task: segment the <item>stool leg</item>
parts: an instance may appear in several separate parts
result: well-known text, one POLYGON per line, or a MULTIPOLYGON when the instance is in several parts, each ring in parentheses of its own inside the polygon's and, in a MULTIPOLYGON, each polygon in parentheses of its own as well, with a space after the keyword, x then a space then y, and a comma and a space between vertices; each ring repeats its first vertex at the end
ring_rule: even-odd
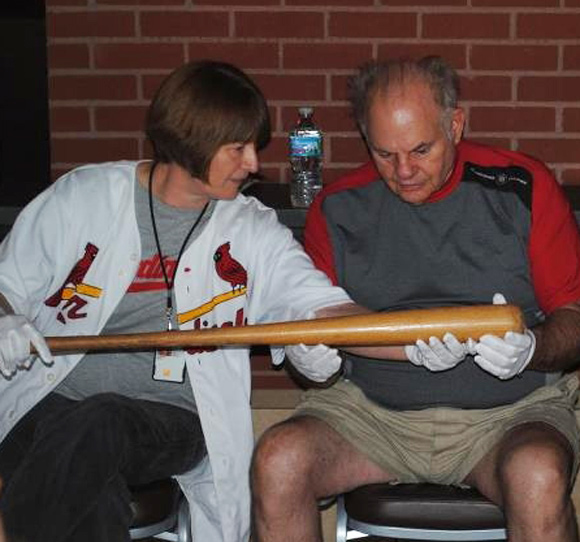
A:
POLYGON ((188 502, 185 497, 182 497, 179 507, 178 515, 177 528, 176 527, 178 542, 192 542, 191 529, 191 519, 188 502))
POLYGON ((344 498, 341 494, 337 499, 337 511, 336 534, 336 542, 346 542, 347 538, 347 516, 344 504, 344 498))

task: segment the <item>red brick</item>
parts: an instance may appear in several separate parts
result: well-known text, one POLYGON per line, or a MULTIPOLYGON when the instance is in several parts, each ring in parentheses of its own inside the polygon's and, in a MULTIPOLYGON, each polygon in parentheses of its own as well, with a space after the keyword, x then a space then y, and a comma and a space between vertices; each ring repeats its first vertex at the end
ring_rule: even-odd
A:
POLYGON ((563 68, 567 70, 580 70, 580 46, 576 45, 564 45, 563 50, 563 68))
POLYGON ((468 38, 488 39, 507 38, 509 35, 509 14, 461 13, 440 13, 434 14, 426 13, 423 17, 423 24, 422 37, 429 39, 454 39, 459 38, 463 39, 468 38))
POLYGON ((324 38, 324 13, 295 11, 254 12, 235 12, 235 36, 240 37, 269 38, 324 38))
POLYGON ((570 169, 566 169, 562 171, 561 176, 561 180, 562 184, 567 186, 572 185, 576 186, 580 185, 580 168, 572 168, 570 169))
POLYGON ((460 100, 465 101, 473 100, 478 101, 482 100, 487 102, 498 101, 506 101, 511 99, 512 93, 512 82, 510 76, 485 76, 464 76, 460 78, 460 100))
POLYGON ((217 12, 194 10, 196 11, 149 11, 141 13, 140 19, 142 32, 143 36, 195 37, 222 36, 227 36, 229 32, 228 12, 217 12))
POLYGON ((420 58, 427 55, 438 55, 444 58, 457 69, 462 69, 466 67, 467 52, 465 44, 433 43, 415 43, 396 43, 380 44, 378 47, 378 59, 382 60, 391 58, 402 57, 420 58))
POLYGON ((53 137, 51 143, 51 157, 53 163, 68 163, 72 164, 95 163, 113 160, 126 159, 132 159, 137 157, 138 147, 137 139, 133 138, 96 138, 92 137, 82 138, 67 138, 53 137))
POLYGON ((51 7, 67 6, 87 6, 90 0, 45 0, 45 6, 49 12, 51 7))
POLYGON ((95 108, 95 126, 98 131, 140 132, 144 132, 145 117, 147 106, 99 106, 95 108))
POLYGON ((543 77, 535 76, 530 76, 526 77, 521 77, 518 82, 517 95, 517 100, 538 101, 564 101, 577 102, 580 95, 580 77, 576 76, 564 77, 566 76, 547 76, 543 77))
POLYGON ((195 4, 200 5, 205 5, 218 6, 222 5, 229 6, 253 6, 260 5, 258 6, 266 5, 277 6, 281 4, 281 0, 195 0, 195 4))
POLYGON ((252 372, 252 389, 297 389, 298 387, 290 377, 286 373, 280 374, 276 372, 272 372, 271 374, 263 373, 257 373, 252 372))
MULTIPOLYGON (((413 0, 412 5, 415 6, 427 6, 431 7, 454 6, 465 6, 469 5, 468 0, 413 0)), ((409 0, 379 0, 379 4, 390 6, 395 6, 402 5, 408 7, 410 3, 409 0)))
POLYGON ((331 81, 330 85, 331 89, 331 94, 330 98, 334 101, 343 101, 348 99, 347 89, 347 85, 348 81, 352 74, 348 75, 334 75, 331 77, 331 81))
POLYGON ((268 146, 260 152, 259 157, 260 161, 264 163, 287 163, 287 137, 284 135, 274 135, 268 146))
POLYGON ((577 163, 579 154, 578 150, 580 147, 580 139, 562 139, 558 138, 552 139, 548 138, 534 139, 535 138, 526 139, 520 138, 518 141, 518 150, 528 154, 546 162, 551 163, 563 162, 564 163, 577 163))
POLYGON ((135 19, 133 14, 129 12, 97 12, 94 11, 90 12, 64 12, 47 14, 47 33, 52 37, 60 38, 75 37, 131 37, 135 35, 135 19))
POLYGON ((49 77, 49 94, 51 100, 130 100, 136 98, 136 77, 128 75, 88 75, 71 75, 53 76, 49 77))
POLYGON ((579 34, 578 30, 580 27, 580 14, 568 13, 564 14, 546 13, 535 13, 531 14, 521 14, 517 16, 516 33, 518 38, 547 39, 577 39, 579 34))
POLYGON ((557 69, 558 61, 558 47, 555 45, 551 46, 514 44, 515 45, 481 45, 473 44, 471 52, 471 66, 473 69, 494 70, 498 71, 505 70, 552 70, 557 69))
POLYGON ((484 132, 488 131, 495 132, 523 132, 521 131, 531 132, 540 131, 538 132, 553 131, 555 128, 555 109, 551 107, 501 107, 497 106, 491 107, 481 107, 471 106, 469 114, 469 125, 471 130, 477 132, 484 132))
POLYGON ((50 128, 52 133, 67 131, 90 131, 90 121, 89 112, 86 107, 66 107, 52 106, 50 109, 50 128))
POLYGON ((142 76, 142 88, 143 96, 146 100, 150 100, 153 96, 166 76, 170 73, 171 70, 166 70, 165 72, 158 74, 154 74, 152 75, 146 74, 142 76))
POLYGON ((275 68, 279 67, 278 43, 260 43, 233 41, 228 42, 220 41, 219 43, 213 42, 195 42, 190 44, 188 49, 189 59, 194 60, 209 58, 233 63, 237 66, 243 69, 253 68, 254 69, 262 69, 275 68))
POLYGON ((505 149, 510 149, 510 139, 506 138, 488 137, 478 135, 473 137, 468 132, 464 135, 471 140, 478 143, 505 149))
POLYGON ((323 75, 294 75, 286 74, 282 75, 274 74, 256 74, 252 76, 268 100, 290 100, 299 102, 308 101, 316 101, 325 99, 325 79, 323 75))
POLYGON ((312 68, 317 69, 350 69, 370 59, 372 55, 372 44, 312 43, 308 44, 302 43, 288 43, 283 45, 283 68, 296 69, 312 68))
POLYGON ((356 165, 349 167, 344 167, 328 166, 323 169, 323 184, 330 184, 334 182, 342 177, 348 173, 352 172, 356 165))
POLYGON ((74 44, 70 43, 62 44, 56 44, 49 41, 47 50, 48 56, 48 65, 49 69, 86 68, 89 66, 89 47, 85 44, 74 44))
POLYGON ((417 14, 413 13, 403 13, 371 12, 365 11, 363 12, 331 12, 329 18, 329 34, 331 37, 366 38, 394 38, 417 37, 417 14))
POLYGON ((336 163, 351 163, 356 164, 368 161, 369 157, 366 146, 359 135, 342 137, 336 136, 329 138, 328 144, 325 145, 325 152, 327 155, 327 160, 336 163))
MULTIPOLYGON (((328 1, 319 0, 318 4, 325 7, 346 6, 350 6, 363 7, 370 6, 375 4, 375 0, 326 0, 328 1)), ((314 4, 313 0, 286 0, 284 5, 293 6, 311 6, 314 4)))
POLYGON ((260 173, 263 179, 262 183, 263 182, 270 183, 280 183, 283 179, 283 175, 280 170, 280 167, 273 166, 269 166, 266 162, 261 162, 260 173))
POLYGON ((473 7, 546 7, 559 6, 561 0, 472 0, 473 7))
MULTIPOLYGON (((325 134, 331 132, 357 132, 356 124, 351 115, 351 110, 350 106, 345 104, 337 106, 318 106, 314 108, 314 119, 317 124, 325 134)), ((285 131, 288 131, 297 122, 297 107, 284 107, 282 110, 282 124, 285 131)))
POLYGON ((135 44, 96 44, 94 48, 95 64, 97 68, 108 69, 129 69, 174 68, 180 65, 184 62, 184 54, 183 45, 178 43, 137 43, 135 44))
POLYGON ((270 372, 272 374, 284 374, 274 369, 271 359, 270 355, 255 354, 251 354, 251 362, 252 372, 257 374, 266 371, 270 372))
POLYGON ((564 108, 563 113, 563 127, 564 131, 571 132, 580 132, 580 108, 576 107, 572 107, 570 108, 564 108))
POLYGON ((177 6, 184 5, 188 0, 162 0, 162 2, 159 0, 94 0, 97 5, 115 5, 119 6, 144 5, 152 5, 159 6, 161 2, 164 7, 171 6, 177 6))

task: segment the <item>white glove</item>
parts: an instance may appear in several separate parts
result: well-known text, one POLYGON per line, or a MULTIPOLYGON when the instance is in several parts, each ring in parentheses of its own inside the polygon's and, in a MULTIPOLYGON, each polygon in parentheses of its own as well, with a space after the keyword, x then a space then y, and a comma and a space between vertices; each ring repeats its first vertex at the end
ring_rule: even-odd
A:
MULTIPOLYGON (((494 335, 483 335, 475 345, 476 354, 474 360, 482 369, 502 380, 506 380, 522 372, 532 359, 536 345, 536 338, 532 331, 526 329, 524 333, 508 332, 501 338, 494 335)), ((506 304, 505 298, 500 292, 493 295, 493 304, 506 304)))
POLYGON ((9 378, 14 375, 17 369, 22 368, 28 369, 34 359, 30 355, 30 344, 33 344, 39 356, 44 363, 48 364, 52 363, 52 356, 48 347, 43 337, 39 332, 27 318, 21 315, 6 315, 0 317, 0 372, 5 378, 9 378))
POLYGON ((305 376, 309 379, 315 382, 325 382, 341 368, 342 360, 337 349, 330 348, 322 344, 311 346, 300 344, 294 345, 286 346, 285 351, 288 358, 294 367, 305 376))
POLYGON ((428 345, 423 340, 419 340, 413 345, 405 346, 405 353, 410 361, 415 365, 419 366, 423 366, 431 371, 442 371, 453 368, 465 358, 467 354, 474 353, 474 341, 471 339, 464 343, 459 342, 457 338, 451 333, 446 333, 443 338, 443 342, 436 337, 430 337, 428 345))

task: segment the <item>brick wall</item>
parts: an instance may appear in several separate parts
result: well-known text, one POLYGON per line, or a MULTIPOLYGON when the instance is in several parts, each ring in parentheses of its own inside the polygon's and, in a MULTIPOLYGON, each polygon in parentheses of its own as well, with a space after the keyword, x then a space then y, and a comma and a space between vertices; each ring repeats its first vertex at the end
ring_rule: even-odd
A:
MULTIPOLYGON (((297 105, 312 104, 325 135, 325 183, 366 159, 366 152, 351 121, 345 99, 345 81, 355 66, 369 59, 397 55, 441 54, 450 60, 462 76, 463 103, 467 111, 467 135, 481 141, 490 142, 525 151, 547 161, 562 183, 580 185, 580 0, 328 0, 47 0, 52 168, 53 178, 78 163, 148 157, 148 149, 142 135, 143 114, 155 88, 165 74, 184 61, 209 57, 233 62, 251 74, 263 89, 272 111, 274 139, 262 156, 263 171, 271 182, 287 182, 286 133, 295 118, 297 105)), ((254 383, 257 388, 281 388, 293 386, 283 373, 270 370, 267 352, 254 357, 254 383)))
POLYGON ((275 138, 261 157, 267 180, 286 183, 285 136, 295 117, 297 105, 312 104, 325 135, 325 183, 367 158, 350 117, 345 99, 345 80, 355 66, 368 59, 400 54, 415 55, 438 53, 449 59, 462 76, 463 103, 467 111, 467 136, 521 150, 546 161, 564 184, 580 184, 580 0, 62 0, 47 0, 50 110, 53 177, 81 162, 147 157, 149 151, 141 133, 144 110, 160 79, 176 65, 191 59, 211 57, 232 62, 245 69, 262 87, 271 108, 275 138))

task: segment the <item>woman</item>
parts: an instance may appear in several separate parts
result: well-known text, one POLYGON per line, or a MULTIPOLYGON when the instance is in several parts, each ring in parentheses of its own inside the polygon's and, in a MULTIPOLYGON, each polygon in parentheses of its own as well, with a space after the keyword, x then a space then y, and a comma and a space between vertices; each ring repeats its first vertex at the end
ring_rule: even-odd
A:
POLYGON ((253 442, 251 422, 249 348, 195 348, 172 352, 78 353, 51 357, 42 336, 112 333, 207 328, 306 318, 323 308, 350 302, 342 289, 332 287, 323 274, 315 270, 288 229, 279 224, 274 211, 238 193, 243 182, 258 169, 257 153, 270 138, 268 110, 261 92, 245 74, 230 64, 204 60, 179 67, 162 83, 149 108, 145 130, 155 153, 152 161, 110 163, 80 167, 62 177, 27 206, 0 248, 0 291, 5 301, 5 316, 0 318, 0 365, 7 380, 0 380, 0 474, 8 484, 1 503, 8 534, 28 540, 127 540, 131 517, 126 486, 177 474, 191 506, 193 538, 207 542, 247 540, 250 534, 248 471, 253 442), (29 356, 29 340, 43 356, 34 362, 29 356))

